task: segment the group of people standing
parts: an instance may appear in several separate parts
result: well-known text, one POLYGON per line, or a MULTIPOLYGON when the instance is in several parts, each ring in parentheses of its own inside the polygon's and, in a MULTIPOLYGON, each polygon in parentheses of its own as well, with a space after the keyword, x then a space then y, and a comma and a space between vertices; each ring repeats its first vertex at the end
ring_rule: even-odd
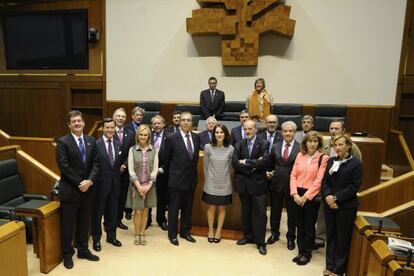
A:
MULTIPOLYGON (((217 122, 212 104, 206 104, 212 109, 206 111, 208 127, 206 131, 199 134, 192 132, 192 114, 188 112, 173 112, 173 126, 167 127, 163 116, 157 115, 151 119, 151 127, 141 123, 145 111, 137 106, 132 112, 132 122, 127 124, 125 109, 116 109, 112 118, 103 119, 103 136, 95 142, 94 138, 83 134, 85 123, 80 111, 70 111, 67 124, 72 133, 59 139, 57 143, 57 162, 61 172, 59 195, 62 208, 62 246, 64 266, 69 269, 73 267, 72 233, 76 223, 76 241, 79 257, 98 262, 99 258, 88 250, 88 232, 90 220, 94 251, 101 251, 100 239, 102 235, 101 222, 103 216, 107 242, 118 247, 123 245, 116 237, 116 228, 127 229, 121 219, 133 217, 136 245, 146 245, 145 229, 151 224, 151 208, 157 207, 156 220, 161 229, 167 231, 170 244, 179 246, 178 236, 190 242, 197 242, 191 234, 192 208, 198 173, 197 168, 199 150, 204 149, 204 182, 202 199, 208 206, 206 214, 209 228, 207 238, 209 243, 219 243, 226 214, 226 206, 232 203, 233 190, 239 194, 242 214, 243 238, 237 242, 238 246, 254 242, 261 255, 267 254, 267 246, 279 240, 283 201, 287 211, 287 249, 294 250, 297 235, 298 254, 292 261, 303 266, 310 261, 317 237, 315 225, 325 222, 327 247, 325 275, 340 275, 345 273, 352 228, 358 206, 357 192, 362 181, 362 169, 359 149, 345 133, 344 121, 332 121, 330 128, 331 138, 325 142, 319 133, 312 130, 313 118, 307 115, 302 118, 302 131, 298 133, 296 124, 291 121, 284 122, 278 131, 278 117, 270 113, 271 97, 267 91, 263 92, 265 85, 263 78, 255 81, 255 89, 249 97, 247 105, 250 109, 240 112, 240 125, 229 131, 226 126, 217 122), (271 233, 266 242, 267 202, 269 195, 271 207, 270 217, 271 233), (265 128, 258 129, 257 120, 264 121, 265 128), (214 226, 215 212, 218 212, 216 230, 214 226)), ((218 80, 212 77, 209 81, 210 100, 220 96, 224 100, 224 93, 215 89, 218 80)), ((204 91, 200 94, 200 104, 203 97, 204 91)))

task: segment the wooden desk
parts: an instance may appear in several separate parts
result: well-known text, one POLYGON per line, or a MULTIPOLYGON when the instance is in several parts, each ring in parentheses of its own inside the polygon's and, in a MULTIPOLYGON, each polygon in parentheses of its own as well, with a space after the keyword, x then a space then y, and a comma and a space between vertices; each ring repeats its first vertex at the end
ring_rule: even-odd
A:
POLYGON ((28 276, 28 269, 27 260, 26 245, 25 226, 23 222, 13 221, 8 221, 0 220, 0 274, 3 275, 24 276, 28 276))
POLYGON ((33 249, 40 262, 40 271, 43 273, 48 273, 62 261, 61 244, 60 203, 57 201, 52 201, 38 208, 30 208, 27 206, 23 206, 16 208, 16 215, 30 217, 33 219, 33 249))

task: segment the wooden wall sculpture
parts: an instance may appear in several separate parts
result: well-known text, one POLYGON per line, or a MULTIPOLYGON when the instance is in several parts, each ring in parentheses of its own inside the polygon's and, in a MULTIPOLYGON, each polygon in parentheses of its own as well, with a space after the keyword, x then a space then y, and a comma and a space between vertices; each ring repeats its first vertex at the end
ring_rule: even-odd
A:
POLYGON ((191 35, 220 35, 222 38, 221 46, 222 50, 222 64, 225 66, 255 66, 258 62, 259 36, 271 33, 291 39, 294 33, 295 21, 289 18, 291 7, 284 5, 284 1, 272 0, 196 0, 202 8, 198 9, 192 11, 192 18, 187 18, 186 22, 187 26, 187 32, 191 35))

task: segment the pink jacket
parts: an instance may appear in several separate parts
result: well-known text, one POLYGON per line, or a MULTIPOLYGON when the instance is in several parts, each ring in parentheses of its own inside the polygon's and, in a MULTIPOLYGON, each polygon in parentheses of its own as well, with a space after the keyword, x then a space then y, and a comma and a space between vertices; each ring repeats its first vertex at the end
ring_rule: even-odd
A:
POLYGON ((308 200, 312 200, 319 192, 321 188, 321 182, 324 175, 327 164, 328 156, 326 155, 322 157, 321 165, 318 170, 318 164, 320 156, 324 153, 316 152, 312 159, 308 165, 308 154, 299 153, 296 158, 295 163, 292 170, 290 178, 290 189, 291 195, 297 194, 297 188, 301 188, 308 189, 305 194, 305 196, 308 200))

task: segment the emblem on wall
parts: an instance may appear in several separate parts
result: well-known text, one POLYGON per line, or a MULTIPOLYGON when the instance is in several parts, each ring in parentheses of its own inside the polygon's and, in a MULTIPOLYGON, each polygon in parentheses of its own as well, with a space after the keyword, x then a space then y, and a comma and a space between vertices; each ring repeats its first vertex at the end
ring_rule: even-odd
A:
POLYGON ((187 31, 191 36, 210 35, 221 35, 222 64, 225 66, 253 66, 258 64, 259 37, 271 33, 291 39, 294 33, 295 21, 289 18, 291 7, 284 4, 284 1, 272 0, 197 0, 201 8, 192 11, 192 17, 186 19, 186 25, 187 31))

